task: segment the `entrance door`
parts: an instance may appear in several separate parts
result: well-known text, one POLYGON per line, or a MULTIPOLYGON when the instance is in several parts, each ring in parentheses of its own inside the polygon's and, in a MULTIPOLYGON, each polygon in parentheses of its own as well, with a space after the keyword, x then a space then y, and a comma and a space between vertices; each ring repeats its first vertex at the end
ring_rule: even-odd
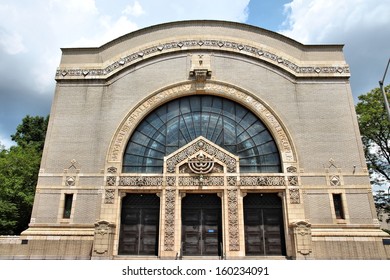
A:
POLYGON ((119 250, 119 254, 134 255, 158 255, 158 231, 159 211, 160 199, 154 194, 129 194, 122 201, 121 227, 120 231, 119 250))
POLYGON ((285 255, 285 247, 284 234, 283 219, 281 199, 275 194, 263 194, 251 193, 244 197, 244 213, 245 235, 245 241, 246 255, 285 255))
POLYGON ((221 254, 222 239, 221 210, 221 199, 215 194, 187 194, 182 201, 182 249, 183 255, 202 256, 220 256, 221 254))

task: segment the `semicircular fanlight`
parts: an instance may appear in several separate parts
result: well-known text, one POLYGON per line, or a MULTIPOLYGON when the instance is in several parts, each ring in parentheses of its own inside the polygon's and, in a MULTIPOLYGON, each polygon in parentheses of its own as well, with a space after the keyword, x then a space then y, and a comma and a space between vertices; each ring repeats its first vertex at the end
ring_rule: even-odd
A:
POLYGON ((202 95, 197 95, 176 99, 164 104, 150 113, 136 128, 127 145, 123 160, 123 173, 163 173, 163 158, 200 136, 204 137, 240 158, 240 172, 247 173, 281 172, 281 166, 279 152, 272 136, 260 119, 247 109, 233 101, 216 96, 202 95))

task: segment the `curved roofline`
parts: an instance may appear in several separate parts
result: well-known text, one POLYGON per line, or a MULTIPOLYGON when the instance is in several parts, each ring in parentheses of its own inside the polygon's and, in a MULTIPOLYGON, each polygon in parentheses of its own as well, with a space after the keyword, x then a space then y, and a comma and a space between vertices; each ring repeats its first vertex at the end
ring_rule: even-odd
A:
POLYGON ((319 48, 323 47, 325 48, 334 47, 339 49, 343 49, 344 44, 303 44, 298 41, 276 32, 249 24, 237 22, 220 20, 184 20, 178 21, 168 22, 157 24, 146 27, 141 28, 137 30, 130 32, 112 40, 100 46, 96 47, 77 47, 61 48, 61 50, 73 50, 96 51, 100 51, 108 48, 114 45, 137 36, 139 36, 161 29, 167 29, 167 27, 174 27, 186 25, 192 25, 196 24, 201 25, 218 25, 222 24, 227 27, 233 27, 238 29, 242 29, 259 34, 263 34, 285 42, 295 46, 301 49, 310 48, 319 48))

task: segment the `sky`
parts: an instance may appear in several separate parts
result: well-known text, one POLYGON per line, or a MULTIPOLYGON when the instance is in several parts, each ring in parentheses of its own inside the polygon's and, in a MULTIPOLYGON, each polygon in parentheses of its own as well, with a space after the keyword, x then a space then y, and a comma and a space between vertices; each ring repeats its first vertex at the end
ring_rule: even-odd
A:
MULTIPOLYGON (((0 143, 7 148, 14 144, 10 137, 26 115, 35 116, 45 116, 49 114, 54 94, 55 82, 54 78, 56 69, 59 65, 62 47, 97 47, 124 34, 152 25, 172 21, 196 19, 226 20, 245 23, 280 33, 304 44, 345 44, 344 53, 351 72, 351 86, 355 102, 358 96, 365 93, 378 86, 378 81, 382 79, 390 53, 390 0, 211 0, 193 0, 189 1, 177 0, 94 0, 0 0, 0 143)), ((390 73, 386 77, 385 84, 390 84, 390 73)))

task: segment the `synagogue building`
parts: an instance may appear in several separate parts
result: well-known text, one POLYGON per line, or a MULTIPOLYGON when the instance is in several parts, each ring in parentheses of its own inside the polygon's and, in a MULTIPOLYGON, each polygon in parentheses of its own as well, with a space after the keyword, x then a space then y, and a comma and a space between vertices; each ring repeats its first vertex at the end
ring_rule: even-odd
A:
POLYGON ((345 60, 342 45, 305 45, 277 33, 240 23, 207 20, 174 22, 148 27, 125 35, 96 48, 64 48, 59 66, 55 74, 56 86, 31 219, 28 229, 17 238, 0 239, 1 259, 311 259, 390 259, 389 236, 380 230, 376 213, 351 92, 349 67, 345 60))

